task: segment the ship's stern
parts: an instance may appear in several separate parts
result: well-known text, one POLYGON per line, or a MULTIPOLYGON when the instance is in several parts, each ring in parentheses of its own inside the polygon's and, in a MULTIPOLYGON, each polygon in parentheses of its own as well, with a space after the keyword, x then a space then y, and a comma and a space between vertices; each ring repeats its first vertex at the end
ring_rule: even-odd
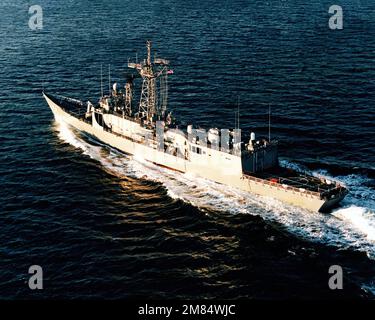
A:
POLYGON ((328 213, 332 211, 332 209, 336 208, 349 192, 349 190, 345 187, 340 185, 336 185, 336 188, 332 189, 329 193, 326 193, 322 194, 322 197, 325 201, 319 210, 319 212, 326 213, 328 213))

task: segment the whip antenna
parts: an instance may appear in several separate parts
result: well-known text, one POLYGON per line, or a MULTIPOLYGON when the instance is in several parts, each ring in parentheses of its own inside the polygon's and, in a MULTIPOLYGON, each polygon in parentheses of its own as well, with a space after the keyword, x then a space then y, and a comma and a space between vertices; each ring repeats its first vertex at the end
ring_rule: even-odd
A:
POLYGON ((269 128, 268 133, 268 138, 270 143, 271 141, 271 107, 269 103, 269 115, 268 119, 269 117, 268 126, 269 127, 268 130, 269 128))
POLYGON ((103 97, 103 77, 102 64, 101 65, 101 97, 103 97))

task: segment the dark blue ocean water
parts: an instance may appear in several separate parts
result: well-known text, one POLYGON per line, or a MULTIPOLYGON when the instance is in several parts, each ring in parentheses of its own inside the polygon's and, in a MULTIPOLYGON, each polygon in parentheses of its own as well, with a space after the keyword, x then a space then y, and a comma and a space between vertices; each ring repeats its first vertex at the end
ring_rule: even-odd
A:
POLYGON ((375 5, 372 0, 327 1, 323 0, 265 1, 119 1, 36 1, 2 0, 0 6, 0 269, 0 298, 17 298, 260 298, 264 299, 299 298, 375 297, 375 204, 374 101, 375 5), (143 57, 146 39, 151 39, 158 55, 170 59, 174 73, 170 78, 170 107, 180 120, 205 127, 233 127, 239 96, 242 130, 267 135, 268 105, 272 105, 272 136, 279 139, 282 163, 342 181, 351 191, 340 207, 330 215, 314 214, 267 199, 227 189, 212 183, 147 165, 91 140, 56 122, 41 95, 41 89, 95 102, 100 93, 100 66, 111 64, 112 80, 123 84, 128 58, 143 57), (28 288, 28 267, 34 264, 42 265, 44 272, 44 289, 35 293, 28 288), (328 267, 334 263, 344 268, 344 291, 328 290, 328 267), (333 4, 341 5, 344 11, 344 29, 335 31, 328 28, 328 7, 333 4), (34 4, 42 5, 44 17, 43 30, 33 31, 28 28, 28 7, 34 4))

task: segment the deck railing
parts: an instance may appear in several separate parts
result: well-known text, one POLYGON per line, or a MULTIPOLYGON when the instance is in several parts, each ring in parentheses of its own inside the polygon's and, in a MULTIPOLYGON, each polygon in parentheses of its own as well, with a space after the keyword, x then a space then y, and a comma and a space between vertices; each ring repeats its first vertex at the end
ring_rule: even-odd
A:
MULTIPOLYGON (((322 193, 320 192, 311 191, 301 187, 302 188, 300 188, 293 186, 284 184, 280 184, 280 183, 264 179, 259 178, 245 174, 244 173, 243 177, 250 180, 263 184, 270 185, 270 186, 285 190, 289 190, 297 192, 297 193, 309 195, 316 197, 320 197, 322 193)), ((327 190, 324 191, 327 192, 327 190)))

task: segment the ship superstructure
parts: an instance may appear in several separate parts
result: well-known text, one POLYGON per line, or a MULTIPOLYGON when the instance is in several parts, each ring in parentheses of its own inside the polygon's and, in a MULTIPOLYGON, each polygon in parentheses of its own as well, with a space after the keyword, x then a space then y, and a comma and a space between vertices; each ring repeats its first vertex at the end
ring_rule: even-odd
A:
POLYGON ((98 104, 94 104, 47 93, 43 93, 56 119, 65 122, 74 127, 127 154, 135 155, 153 163, 170 169, 203 177, 225 185, 264 196, 269 196, 291 204, 315 211, 327 211, 339 203, 347 193, 346 188, 335 182, 297 172, 279 165, 277 145, 277 141, 269 139, 256 140, 255 133, 251 133, 249 141, 242 141, 240 129, 225 129, 211 128, 207 131, 190 125, 182 129, 167 108, 168 98, 168 75, 174 72, 170 69, 170 62, 166 59, 151 57, 151 42, 147 40, 147 58, 140 62, 128 62, 128 67, 136 72, 127 76, 124 88, 120 90, 115 82, 108 95, 102 95, 98 104), (137 78, 142 81, 138 105, 135 101, 134 87, 137 78))

